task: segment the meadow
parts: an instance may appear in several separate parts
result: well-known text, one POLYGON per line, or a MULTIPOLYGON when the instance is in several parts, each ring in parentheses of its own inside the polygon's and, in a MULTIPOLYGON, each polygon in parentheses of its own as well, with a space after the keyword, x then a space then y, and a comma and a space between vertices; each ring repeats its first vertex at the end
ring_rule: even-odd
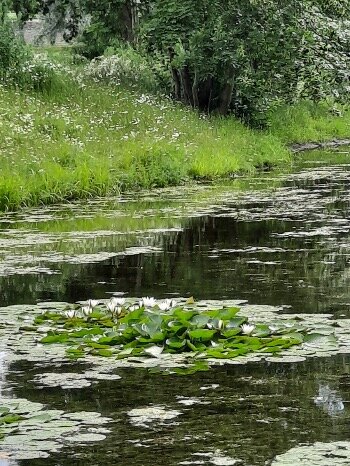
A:
MULTIPOLYGON (((53 50, 49 58, 45 54, 40 59, 52 74, 49 88, 19 87, 3 82, 0 88, 0 210, 14 210, 23 207, 101 196, 119 194, 126 191, 183 184, 195 180, 213 180, 224 177, 232 178, 241 173, 254 173, 259 170, 292 163, 293 157, 287 145, 294 142, 318 141, 349 136, 350 114, 347 107, 333 107, 330 103, 318 104, 306 102, 293 106, 280 107, 269 115, 268 129, 255 131, 233 117, 223 118, 201 114, 173 101, 166 96, 140 90, 140 86, 128 85, 124 82, 109 82, 96 79, 85 73, 86 65, 72 63, 68 51, 60 52, 53 50)), ((31 80, 36 77, 34 68, 28 71, 31 80)))

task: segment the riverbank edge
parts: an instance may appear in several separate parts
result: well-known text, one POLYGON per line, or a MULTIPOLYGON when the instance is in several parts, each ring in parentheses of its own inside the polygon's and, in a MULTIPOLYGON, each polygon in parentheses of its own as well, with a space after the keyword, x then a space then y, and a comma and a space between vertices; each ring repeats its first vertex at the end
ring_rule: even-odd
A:
POLYGON ((271 124, 267 130, 253 130, 234 118, 219 118, 202 115, 163 97, 141 94, 140 91, 92 82, 77 91, 69 87, 60 95, 48 96, 13 90, 7 87, 0 88, 0 128, 0 154, 2 158, 0 176, 0 212, 17 211, 23 208, 57 204, 104 197, 206 181, 217 182, 256 175, 277 168, 290 167, 296 154, 305 150, 325 149, 350 144, 350 111, 344 108, 340 116, 330 113, 328 105, 303 102, 296 106, 281 108, 272 115, 271 124), (112 128, 103 124, 106 116, 114 121, 112 128), (96 124, 91 130, 90 120, 96 124), (12 148, 6 143, 12 140, 12 148))
MULTIPOLYGON (((317 142, 317 141, 302 143, 296 143, 283 146, 290 153, 291 157, 290 161, 283 160, 277 164, 270 160, 266 159, 264 163, 245 169, 241 169, 236 172, 228 173, 224 175, 203 176, 193 175, 186 178, 175 184, 172 182, 161 187, 161 188, 183 186, 189 185, 193 183, 199 183, 208 182, 217 183, 225 181, 232 181, 242 176, 255 177, 267 172, 272 171, 278 167, 282 168, 287 167, 293 163, 293 157, 304 152, 332 149, 345 146, 350 146, 350 139, 333 139, 329 141, 317 142)), ((152 192, 152 190, 160 188, 159 186, 146 187, 139 184, 134 186, 131 184, 127 187, 119 185, 112 189, 105 191, 104 194, 96 193, 96 195, 87 193, 80 197, 75 196, 71 198, 60 197, 48 198, 44 201, 20 205, 15 208, 6 208, 6 199, 0 197, 0 205, 1 203, 0 213, 13 212, 21 211, 26 208, 33 208, 42 206, 46 206, 64 203, 68 205, 72 202, 97 199, 98 198, 116 196, 144 191, 152 192)))

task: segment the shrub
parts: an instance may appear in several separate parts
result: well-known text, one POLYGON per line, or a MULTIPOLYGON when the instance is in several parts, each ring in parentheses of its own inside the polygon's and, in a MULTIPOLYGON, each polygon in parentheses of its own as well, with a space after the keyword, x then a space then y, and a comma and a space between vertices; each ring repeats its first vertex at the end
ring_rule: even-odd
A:
POLYGON ((104 56, 98 57, 92 60, 86 69, 86 74, 91 77, 96 81, 103 81, 128 86, 137 87, 143 90, 154 92, 159 90, 163 91, 169 88, 169 81, 168 74, 165 69, 165 65, 147 58, 130 46, 121 46, 117 47, 108 47, 105 51, 104 56))
POLYGON ((4 23, 0 23, 0 77, 1 81, 13 80, 15 76, 17 76, 24 63, 29 59, 30 55, 29 51, 22 40, 16 36, 10 23, 6 22, 4 23))

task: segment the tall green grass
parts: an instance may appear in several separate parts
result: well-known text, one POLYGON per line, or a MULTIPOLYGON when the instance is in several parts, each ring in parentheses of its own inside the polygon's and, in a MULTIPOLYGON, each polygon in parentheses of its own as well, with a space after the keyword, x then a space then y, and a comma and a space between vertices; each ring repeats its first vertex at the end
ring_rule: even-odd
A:
POLYGON ((76 65, 72 71, 73 58, 68 56, 65 50, 53 49, 57 63, 51 66, 45 57, 38 60, 52 71, 53 81, 47 80, 48 86, 30 86, 23 88, 3 84, 0 89, 0 210, 13 210, 25 206, 37 205, 119 193, 128 190, 177 185, 193 179, 213 179, 232 176, 241 172, 252 173, 261 168, 290 164, 293 158, 285 143, 350 136, 349 114, 346 108, 341 108, 342 116, 329 111, 329 106, 304 103, 297 106, 280 108, 270 115, 270 130, 263 132, 250 129, 234 118, 207 117, 173 102, 168 98, 148 94, 124 84, 95 82, 92 78, 80 79, 81 65, 76 65))
POLYGON ((260 134, 252 131, 233 119, 208 119, 165 98, 151 96, 118 86, 113 87, 91 83, 75 85, 74 93, 70 87, 62 88, 58 95, 23 92, 6 86, 0 87, 0 209, 16 209, 21 206, 46 204, 61 201, 117 193, 130 189, 159 187, 180 184, 192 178, 213 178, 226 176, 242 171, 252 171, 265 164, 276 164, 290 162, 290 154, 274 136, 260 134))
POLYGON ((317 141, 321 142, 337 138, 350 138, 350 109, 349 105, 336 105, 332 103, 326 102, 317 103, 313 102, 301 102, 292 106, 284 105, 272 112, 269 119, 270 127, 270 134, 278 137, 282 142, 289 143, 300 143, 310 141, 317 141))

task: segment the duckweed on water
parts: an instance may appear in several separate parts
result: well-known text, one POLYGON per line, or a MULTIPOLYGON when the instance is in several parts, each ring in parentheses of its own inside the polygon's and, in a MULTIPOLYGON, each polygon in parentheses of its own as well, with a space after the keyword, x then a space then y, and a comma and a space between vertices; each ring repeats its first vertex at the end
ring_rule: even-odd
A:
POLYGON ((196 308, 191 300, 181 306, 170 300, 158 302, 152 298, 144 298, 140 301, 126 303, 124 299, 112 298, 109 302, 102 304, 91 300, 80 308, 74 306, 62 312, 48 310, 35 318, 33 330, 46 335, 38 340, 44 344, 62 343, 66 346, 66 354, 72 358, 79 358, 88 354, 105 357, 128 358, 134 356, 152 357, 157 358, 163 353, 175 354, 186 353, 198 359, 216 358, 221 359, 230 359, 253 352, 275 354, 296 345, 313 340, 319 336, 316 332, 310 332, 296 321, 285 324, 273 325, 249 323, 248 318, 237 314, 241 310, 237 307, 223 307, 219 309, 204 309, 196 308))

